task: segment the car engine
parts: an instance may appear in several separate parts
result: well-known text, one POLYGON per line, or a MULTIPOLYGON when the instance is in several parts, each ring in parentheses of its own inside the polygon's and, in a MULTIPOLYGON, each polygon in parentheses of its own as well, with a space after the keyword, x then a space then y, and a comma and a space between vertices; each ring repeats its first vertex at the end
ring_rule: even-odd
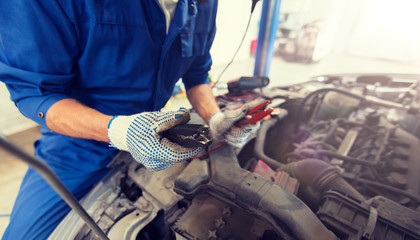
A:
MULTIPOLYGON (((230 92, 215 98, 222 110, 231 110, 246 104, 255 105, 264 100, 270 100, 270 105, 274 110, 270 117, 262 121, 259 130, 242 149, 235 149, 223 143, 213 142, 202 155, 178 164, 159 172, 152 172, 135 162, 128 153, 120 153, 110 165, 110 172, 81 202, 102 230, 112 239, 256 239, 347 239, 352 240, 387 239, 420 239, 420 113, 418 76, 408 75, 373 75, 348 74, 317 76, 307 82, 283 87, 266 88, 262 91, 246 89, 229 89, 230 92)), ((49 239, 95 239, 94 233, 71 211, 52 234, 49 239)), ((191 121, 200 124, 200 119, 196 116, 191 121)))

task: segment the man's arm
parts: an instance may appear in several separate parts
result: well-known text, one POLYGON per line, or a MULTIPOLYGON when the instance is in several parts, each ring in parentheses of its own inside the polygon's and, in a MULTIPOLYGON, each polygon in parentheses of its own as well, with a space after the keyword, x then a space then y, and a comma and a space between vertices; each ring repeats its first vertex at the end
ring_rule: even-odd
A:
POLYGON ((181 108, 177 111, 167 112, 145 112, 128 116, 118 116, 112 119, 112 116, 106 115, 84 105, 73 99, 64 99, 55 103, 47 112, 46 121, 47 126, 53 131, 69 136, 108 142, 117 149, 130 152, 133 158, 149 169, 155 171, 162 170, 176 163, 190 158, 198 154, 201 148, 185 148, 173 143, 166 139, 160 140, 159 133, 179 124, 186 123, 189 119, 189 112, 186 108, 181 108))
MULTIPOLYGON (((107 131, 108 129, 108 123, 113 116, 103 114, 93 109, 86 106, 74 99, 64 99, 57 102, 50 107, 46 115, 46 123, 48 128, 53 131, 64 135, 79 138, 89 139, 106 142, 109 142, 107 131)), ((208 125, 211 116, 215 113, 221 111, 217 105, 210 86, 206 84, 200 84, 188 90, 187 95, 189 100, 194 108, 208 125)))
POLYGON ((187 91, 187 96, 189 100, 193 107, 207 124, 208 124, 211 117, 214 113, 220 112, 220 109, 217 104, 211 89, 209 85, 205 84, 201 84, 193 87, 187 91))
POLYGON ((49 109, 46 116, 46 123, 48 128, 53 131, 65 135, 78 138, 88 139, 106 142, 109 142, 107 131, 108 124, 112 116, 106 115, 86 106, 79 102, 73 99, 63 99, 52 105, 49 109))
MULTIPOLYGON (((75 81, 74 67, 80 52, 77 42, 77 35, 74 26, 57 1, 33 1, 17 0, 15 1, 0 1, 0 81, 5 83, 10 93, 12 100, 20 110, 22 114, 44 127, 46 126, 46 116, 50 107, 61 100, 69 98, 66 94, 75 81)), ((76 112, 71 112, 70 115, 81 116, 76 112)), ((63 111, 63 118, 68 116, 63 111)))

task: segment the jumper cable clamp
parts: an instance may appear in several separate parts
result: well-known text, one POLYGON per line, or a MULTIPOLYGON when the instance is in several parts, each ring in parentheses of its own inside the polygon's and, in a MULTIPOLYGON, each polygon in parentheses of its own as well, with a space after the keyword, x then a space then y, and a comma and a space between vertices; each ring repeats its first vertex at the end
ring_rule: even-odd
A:
POLYGON ((251 109, 249 109, 244 119, 234 124, 237 126, 245 124, 254 124, 260 121, 271 114, 273 112, 273 108, 268 108, 267 110, 267 106, 272 102, 270 100, 266 100, 251 109))

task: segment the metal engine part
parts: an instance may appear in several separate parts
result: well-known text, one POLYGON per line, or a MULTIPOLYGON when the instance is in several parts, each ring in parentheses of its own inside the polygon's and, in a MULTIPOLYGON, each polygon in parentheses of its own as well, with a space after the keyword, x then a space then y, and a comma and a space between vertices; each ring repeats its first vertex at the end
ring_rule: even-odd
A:
POLYGON ((272 231, 270 226, 265 222, 246 212, 232 203, 228 204, 208 194, 203 193, 197 195, 192 201, 191 205, 186 212, 176 223, 174 227, 174 230, 185 239, 242 239, 269 239, 267 235, 277 236, 272 231))
POLYGON ((359 115, 349 119, 338 119, 318 121, 305 129, 301 129, 299 134, 300 142, 294 143, 294 150, 285 156, 286 161, 291 162, 309 158, 321 159, 340 169, 341 175, 345 179, 367 198, 379 195, 385 196, 401 204, 415 209, 420 206, 420 162, 417 158, 420 154, 420 140, 397 126, 392 125, 389 121, 374 112, 363 117, 359 115))
MULTIPOLYGON (((175 239, 179 240, 200 239, 344 239, 348 240, 399 239, 407 240, 420 239, 420 121, 418 76, 413 80, 407 76, 347 75, 343 76, 319 76, 308 82, 280 88, 266 89, 262 97, 248 99, 252 94, 245 97, 227 95, 216 98, 222 109, 234 109, 245 102, 270 100, 282 109, 263 123, 258 133, 241 149, 234 149, 226 145, 211 144, 208 155, 174 165, 170 168, 159 172, 152 172, 135 162, 128 153, 121 153, 110 165, 111 171, 81 202, 100 227, 112 239, 175 239)), ((49 239, 94 239, 94 236, 72 211, 56 229, 49 239)))

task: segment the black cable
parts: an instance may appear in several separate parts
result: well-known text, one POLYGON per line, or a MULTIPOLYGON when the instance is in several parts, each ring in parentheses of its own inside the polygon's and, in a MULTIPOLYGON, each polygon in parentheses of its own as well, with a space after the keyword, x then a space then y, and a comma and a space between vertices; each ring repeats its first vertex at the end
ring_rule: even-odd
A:
POLYGON ((420 196, 414 193, 409 192, 398 188, 381 183, 375 182, 369 180, 358 178, 359 179, 354 179, 344 176, 342 177, 347 178, 350 180, 354 180, 355 183, 360 183, 372 186, 372 187, 379 188, 395 193, 401 195, 403 195, 413 200, 418 204, 420 204, 420 196))
POLYGON ((80 217, 91 229, 95 233, 99 239, 106 240, 110 240, 105 234, 88 214, 71 192, 65 186, 58 177, 51 169, 47 164, 32 156, 23 151, 13 144, 9 142, 6 138, 0 135, 0 144, 5 150, 14 155, 20 160, 28 164, 29 165, 42 175, 42 176, 51 186, 62 198, 80 217))
POLYGON ((255 7, 257 3, 259 0, 252 0, 251 12, 252 14, 255 9, 255 7))
POLYGON ((362 101, 366 99, 362 96, 351 93, 344 90, 332 88, 324 88, 315 91, 306 96, 301 103, 298 109, 297 114, 297 122, 295 128, 295 132, 297 132, 299 128, 303 118, 303 113, 306 102, 313 97, 319 94, 324 93, 324 94, 331 91, 340 93, 347 96, 352 97, 354 98, 362 101))
POLYGON ((249 19, 244 33, 240 43, 236 51, 231 60, 225 67, 216 79, 216 81, 214 83, 213 87, 216 87, 219 82, 220 79, 224 73, 233 62, 241 47, 244 41, 249 28, 252 17, 252 11, 249 16, 249 19))
POLYGON ((386 107, 393 107, 405 110, 409 110, 401 106, 391 106, 390 103, 380 99, 375 99, 371 98, 367 99, 367 97, 366 97, 349 92, 344 90, 332 88, 322 88, 311 93, 306 96, 301 103, 298 109, 297 116, 297 122, 295 128, 295 132, 297 132, 302 121, 302 116, 305 105, 308 100, 317 95, 322 93, 325 94, 330 91, 339 93, 347 96, 352 97, 363 102, 368 102, 375 105, 386 107))
POLYGON ((364 160, 363 159, 346 156, 336 153, 331 152, 329 151, 321 150, 316 152, 319 154, 326 155, 330 157, 340 159, 346 162, 368 166, 374 166, 379 165, 376 163, 364 160))

